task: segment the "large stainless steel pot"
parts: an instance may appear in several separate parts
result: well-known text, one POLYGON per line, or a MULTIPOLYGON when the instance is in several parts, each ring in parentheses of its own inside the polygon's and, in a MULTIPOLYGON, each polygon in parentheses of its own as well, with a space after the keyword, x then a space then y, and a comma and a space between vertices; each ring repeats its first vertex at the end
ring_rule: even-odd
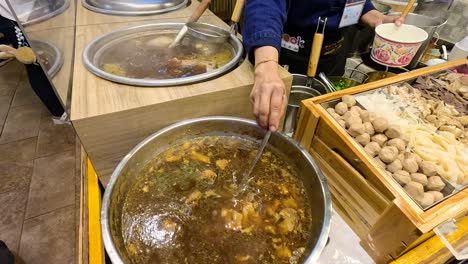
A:
MULTIPOLYGON (((94 40, 87 46, 83 52, 83 62, 86 68, 94 74, 105 79, 116 82, 130 85, 154 87, 163 87, 188 84, 208 80, 223 74, 231 70, 238 65, 244 55, 242 42, 232 33, 227 41, 233 55, 231 60, 226 64, 218 68, 205 73, 187 77, 170 79, 141 79, 125 77, 112 74, 105 71, 100 68, 102 57, 105 51, 117 46, 121 47, 125 47, 125 42, 133 40, 139 36, 145 36, 152 35, 156 36, 166 34, 174 34, 174 37, 180 30, 185 23, 159 23, 155 24, 150 24, 123 29, 108 33, 94 40)), ((218 27, 208 24, 205 25, 216 29, 223 30, 218 27)), ((125 48, 121 48, 121 52, 125 52, 125 48)))
MULTIPOLYGON (((104 244, 111 261, 115 264, 131 263, 128 258, 122 237, 121 222, 121 217, 123 206, 128 190, 135 183, 137 173, 142 169, 147 162, 176 142, 207 135, 235 135, 260 141, 266 133, 256 123, 250 120, 231 117, 207 117, 183 121, 161 130, 152 135, 140 143, 124 157, 114 171, 108 184, 103 199, 101 211, 101 224, 104 244)), ((270 139, 269 144, 287 158, 289 163, 297 168, 300 177, 306 188, 309 200, 313 202, 312 207, 313 222, 312 239, 306 247, 306 252, 310 252, 305 263, 315 263, 326 244, 330 228, 331 206, 331 200, 325 178, 311 156, 294 141, 279 133, 274 133, 270 139)))

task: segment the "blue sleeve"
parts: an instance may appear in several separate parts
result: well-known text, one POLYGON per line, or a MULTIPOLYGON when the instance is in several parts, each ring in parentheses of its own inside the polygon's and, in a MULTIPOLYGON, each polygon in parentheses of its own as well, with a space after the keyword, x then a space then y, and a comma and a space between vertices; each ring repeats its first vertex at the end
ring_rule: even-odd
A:
POLYGON ((286 0, 247 0, 246 7, 245 5, 244 19, 243 40, 247 50, 250 59, 253 63, 255 62, 254 53, 255 48, 263 46, 274 46, 279 52, 281 48, 281 42, 283 31, 283 26, 286 20, 286 0))
POLYGON ((375 9, 375 8, 372 3, 371 0, 366 0, 365 3, 362 13, 362 15, 363 15, 370 11, 375 9))

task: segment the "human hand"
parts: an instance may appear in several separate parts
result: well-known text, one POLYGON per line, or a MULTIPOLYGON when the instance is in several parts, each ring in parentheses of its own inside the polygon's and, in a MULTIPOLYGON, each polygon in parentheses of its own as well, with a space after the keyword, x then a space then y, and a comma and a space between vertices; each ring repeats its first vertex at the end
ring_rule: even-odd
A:
POLYGON ((283 115, 286 104, 285 91, 285 86, 279 75, 278 66, 277 62, 273 61, 267 61, 269 62, 262 63, 257 66, 255 70, 255 76, 254 85, 250 95, 251 100, 253 103, 253 113, 258 123, 261 127, 266 128, 274 132, 278 129, 280 120, 283 115))
POLYGON ((17 50, 14 48, 10 46, 6 45, 0 45, 0 59, 5 59, 14 58, 17 50))
POLYGON ((384 16, 383 21, 383 23, 395 23, 396 26, 401 26, 404 22, 404 18, 402 17, 394 16, 382 15, 384 16))
POLYGON ((361 22, 369 26, 374 28, 381 24, 386 23, 395 23, 396 26, 401 26, 404 22, 404 18, 396 16, 391 16, 385 15, 376 10, 372 10, 361 16, 361 22))

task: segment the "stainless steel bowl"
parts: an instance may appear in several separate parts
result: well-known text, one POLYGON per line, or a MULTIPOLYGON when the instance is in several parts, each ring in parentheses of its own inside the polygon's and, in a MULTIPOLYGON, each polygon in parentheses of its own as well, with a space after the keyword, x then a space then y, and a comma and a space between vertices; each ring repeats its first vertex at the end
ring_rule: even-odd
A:
MULTIPOLYGON (((156 36, 159 34, 172 34, 176 35, 184 25, 183 23, 158 23, 133 27, 119 30, 108 33, 92 41, 85 49, 83 53, 83 62, 86 68, 94 74, 105 79, 116 82, 130 85, 154 87, 163 87, 188 84, 207 80, 216 77, 225 73, 237 66, 243 57, 243 46, 241 42, 238 38, 231 34, 227 42, 232 49, 233 57, 228 63, 218 68, 202 74, 187 77, 170 79, 145 79, 129 78, 111 74, 99 68, 101 57, 105 51, 114 45, 120 45, 125 46, 125 41, 128 41, 138 36, 151 34, 156 36)), ((216 26, 205 24, 208 27, 216 28, 222 30, 216 26)), ((126 52, 122 47, 122 52, 126 52)))
MULTIPOLYGON (((309 78, 308 76, 301 74, 297 74, 296 73, 292 74, 293 77, 292 86, 306 86, 309 78)), ((327 94, 328 92, 326 87, 324 83, 321 81, 315 78, 312 78, 311 87, 312 88, 316 90, 322 94, 327 94)))
POLYGON ((288 134, 294 132, 296 125, 298 117, 298 113, 300 108, 301 101, 304 100, 321 95, 321 93, 314 89, 307 86, 292 86, 291 89, 285 114, 283 132, 288 134))
MULTIPOLYGON (((231 117, 207 117, 183 121, 161 130, 147 138, 139 144, 124 157, 115 169, 107 186, 103 199, 101 210, 101 225, 104 244, 111 261, 115 264, 130 264, 122 237, 121 222, 121 214, 127 193, 136 180, 135 176, 144 166, 147 162, 172 145, 178 142, 197 137, 211 135, 234 135, 254 140, 261 141, 265 133, 254 121, 231 117)), ((306 247, 306 252, 310 252, 305 263, 315 263, 326 244, 330 228, 331 206, 330 194, 324 176, 310 155, 293 140, 279 133, 273 133, 268 144, 281 153, 291 165, 296 167, 301 181, 304 183, 309 200, 313 202, 312 207, 313 222, 312 239, 306 247)))
POLYGON ((70 0, 56 0, 52 1, 48 0, 16 0, 10 2, 19 20, 23 26, 27 26, 39 23, 45 21, 62 13, 69 8, 70 4, 70 0))
POLYGON ((63 54, 59 48, 55 46, 50 43, 43 41, 35 40, 31 40, 30 43, 35 53, 43 52, 45 57, 49 60, 49 64, 46 65, 41 63, 42 67, 43 66, 50 78, 53 78, 60 70, 63 65, 64 61, 63 54))
POLYGON ((122 0, 118 1, 112 0, 82 0, 82 5, 86 8, 92 11, 105 14, 120 15, 134 16, 139 15, 154 15, 177 10, 181 8, 186 7, 189 1, 187 0, 163 0, 155 1, 133 0, 122 0))

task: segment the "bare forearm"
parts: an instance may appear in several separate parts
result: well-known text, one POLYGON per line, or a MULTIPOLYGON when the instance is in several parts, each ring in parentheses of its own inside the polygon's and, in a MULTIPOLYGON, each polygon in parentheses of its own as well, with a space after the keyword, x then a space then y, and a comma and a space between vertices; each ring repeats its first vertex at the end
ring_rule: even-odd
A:
POLYGON ((255 55, 256 59, 258 62, 266 60, 274 60, 278 61, 278 56, 279 58, 278 51, 275 47, 271 46, 262 46, 264 47, 259 47, 255 49, 255 55))
POLYGON ((255 69, 255 76, 254 85, 251 94, 251 99, 253 103, 253 112, 259 124, 263 127, 268 128, 272 131, 276 131, 279 125, 279 121, 283 115, 286 101, 285 98, 285 87, 279 75, 278 64, 278 50, 272 46, 263 46, 255 49, 255 60, 256 64, 255 69))
POLYGON ((399 25, 403 23, 403 19, 396 16, 388 16, 383 14, 376 10, 372 10, 362 15, 360 21, 364 24, 374 28, 379 25, 383 23, 394 23, 397 25, 399 25))
POLYGON ((254 54, 255 52, 255 63, 256 65, 263 64, 267 64, 263 66, 271 66, 267 68, 278 70, 277 69, 277 65, 279 56, 278 51, 275 47, 271 46, 262 46, 264 47, 259 47, 255 49, 254 54), (270 67, 273 66, 275 67, 270 67))

